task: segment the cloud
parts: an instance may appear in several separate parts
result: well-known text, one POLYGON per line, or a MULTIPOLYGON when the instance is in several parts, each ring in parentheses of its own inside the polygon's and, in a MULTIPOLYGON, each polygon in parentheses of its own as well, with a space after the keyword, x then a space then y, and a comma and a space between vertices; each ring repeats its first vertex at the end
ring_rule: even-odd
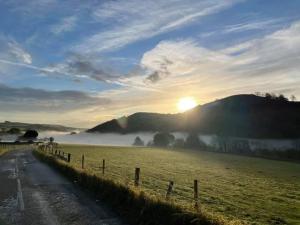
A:
POLYGON ((152 71, 152 73, 143 75, 152 82, 146 82, 150 87, 153 83, 158 90, 174 90, 178 93, 188 90, 195 95, 203 94, 207 96, 208 93, 222 95, 238 93, 244 93, 258 91, 272 91, 277 92, 282 91, 284 85, 285 90, 289 90, 287 94, 293 94, 300 95, 298 87, 300 83, 299 71, 300 67, 299 61, 300 57, 300 20, 287 27, 260 38, 238 44, 222 49, 214 50, 202 47, 194 40, 189 39, 185 40, 176 40, 162 41, 154 48, 143 55, 140 63, 146 71, 152 71), (166 77, 159 74, 168 74, 166 77))
POLYGON ((51 27, 50 30, 53 34, 58 35, 63 34, 61 33, 69 32, 75 29, 76 25, 76 23, 78 19, 76 16, 68 16, 70 17, 66 17, 60 20, 59 23, 56 24, 51 27))
POLYGON ((0 36, 0 51, 1 51, 0 55, 0 59, 3 59, 17 61, 22 63, 31 64, 32 62, 32 58, 30 54, 17 42, 12 38, 1 35, 0 36))
POLYGON ((25 0, 27 1, 19 0, 6 0, 8 1, 3 1, 3 3, 7 8, 9 11, 20 13, 20 15, 23 15, 23 18, 35 16, 35 17, 40 16, 44 16, 49 13, 50 13, 50 10, 55 8, 56 6, 57 8, 57 0, 25 0))
POLYGON ((170 72, 168 70, 168 65, 172 65, 173 63, 173 62, 166 58, 161 58, 161 60, 157 60, 155 64, 157 65, 153 68, 148 64, 148 67, 145 59, 146 57, 145 55, 144 62, 142 62, 142 67, 146 69, 146 70, 150 70, 151 72, 145 79, 145 83, 156 83, 161 80, 165 78, 170 75, 170 72))
POLYGON ((164 79, 172 79, 172 77, 177 76, 181 77, 184 76, 189 76, 192 74, 199 73, 199 70, 210 71, 210 74, 215 73, 225 66, 221 66, 230 60, 230 57, 224 54, 204 48, 200 46, 193 40, 187 39, 189 40, 169 41, 163 41, 158 44, 155 48, 149 51, 144 54, 141 60, 141 65, 145 70, 152 71, 151 75, 146 77, 146 80, 149 79, 153 81, 152 83, 156 83, 164 79), (216 63, 220 66, 216 67, 216 63))
POLYGON ((110 28, 97 32, 93 35, 85 40, 73 49, 79 52, 102 52, 113 51, 126 45, 164 33, 184 26, 195 22, 199 22, 200 18, 216 13, 222 10, 226 9, 240 1, 241 0, 204 0, 200 1, 190 0, 185 1, 175 0, 166 1, 162 0, 155 1, 147 0, 142 4, 137 0, 131 0, 125 1, 117 0, 115 1, 108 1, 99 6, 94 13, 94 18, 97 23, 115 25, 110 28))
POLYGON ((114 81, 118 79, 121 75, 116 72, 112 71, 110 67, 103 65, 105 64, 100 57, 96 58, 93 56, 86 56, 78 54, 73 54, 62 63, 49 66, 45 68, 46 74, 60 74, 65 76, 69 76, 75 78, 87 78, 95 80, 109 83, 114 81))
POLYGON ((282 22, 286 21, 282 19, 264 19, 266 20, 253 21, 249 21, 232 25, 227 26, 223 29, 220 31, 223 33, 227 33, 240 32, 254 30, 262 30, 274 28, 278 28, 278 26, 282 25, 282 22))
POLYGON ((0 84, 0 99, 1 107, 2 111, 20 111, 32 112, 43 111, 53 112, 62 111, 68 111, 76 109, 83 109, 88 108, 94 106, 98 106, 110 104, 110 100, 106 98, 102 97, 94 96, 83 92, 77 91, 71 91, 67 90, 61 91, 49 91, 40 89, 26 88, 15 88, 0 84))
POLYGON ((18 60, 27 64, 31 64, 32 62, 32 58, 30 54, 23 49, 21 47, 17 42, 13 41, 12 41, 8 43, 9 50, 8 48, 8 50, 10 54, 14 56, 18 60))

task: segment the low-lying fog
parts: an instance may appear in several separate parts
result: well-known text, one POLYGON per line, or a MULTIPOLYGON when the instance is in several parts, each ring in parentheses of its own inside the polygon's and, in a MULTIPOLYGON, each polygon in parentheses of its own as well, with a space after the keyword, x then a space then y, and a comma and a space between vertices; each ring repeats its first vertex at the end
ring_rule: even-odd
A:
MULTIPOLYGON (((150 141, 152 141, 155 133, 151 132, 145 132, 129 134, 121 135, 123 134, 109 133, 105 134, 101 133, 88 133, 82 132, 72 135, 68 132, 62 132, 49 131, 45 132, 39 132, 39 138, 54 137, 55 141, 59 143, 76 144, 99 145, 127 146, 132 146, 135 139, 138 136, 144 141, 145 145, 150 141)), ((246 139, 246 138, 242 140, 247 140, 249 144, 250 149, 255 150, 259 149, 278 150, 295 149, 295 140, 259 139, 246 139)), ((199 135, 199 138, 208 145, 214 145, 214 135, 199 135)), ((17 139, 17 135, 0 135, 0 140, 5 141, 9 141, 13 142, 17 139)), ((172 134, 177 138, 181 138, 186 139, 187 135, 186 133, 177 132, 172 134)), ((300 143, 299 139, 297 143, 300 143)))
MULTIPOLYGON (((98 145, 103 145, 126 146, 132 146, 134 139, 138 136, 143 140, 145 144, 152 140, 155 133, 150 132, 146 132, 129 134, 121 135, 123 134, 109 133, 105 134, 101 133, 91 133, 79 132, 81 133, 71 135, 70 133, 62 132, 40 132, 39 138, 48 137, 54 137, 55 141, 59 143, 79 144, 98 145)), ((294 145, 294 140, 288 140, 266 139, 248 139, 251 150, 258 149, 281 150, 291 149, 294 145)), ((213 141, 213 135, 199 135, 200 139, 208 145, 212 145, 213 141)), ((184 133, 177 132, 172 134, 177 138, 181 138, 185 139, 188 134, 184 133)))
MULTIPOLYGON (((113 133, 91 133, 79 132, 81 133, 71 135, 70 133, 60 132, 40 132, 39 138, 50 137, 54 137, 55 141, 59 143, 81 144, 98 145, 104 145, 127 146, 131 146, 138 135, 142 139, 145 144, 152 140, 155 133, 147 132, 138 133, 130 134, 125 134, 125 135, 113 133)), ((175 138, 186 138, 186 134, 182 133, 174 133, 175 138)))

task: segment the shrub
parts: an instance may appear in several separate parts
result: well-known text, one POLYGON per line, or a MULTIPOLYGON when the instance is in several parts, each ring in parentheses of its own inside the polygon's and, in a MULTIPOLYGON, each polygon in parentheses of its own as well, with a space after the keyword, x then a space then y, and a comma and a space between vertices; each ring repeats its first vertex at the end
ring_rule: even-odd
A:
POLYGON ((165 147, 166 147, 173 143, 175 139, 175 138, 172 134, 165 132, 160 132, 156 134, 155 133, 153 140, 153 142, 154 146, 165 147))
POLYGON ((27 130, 23 136, 25 138, 30 139, 34 139, 38 137, 38 132, 35 130, 27 130))
POLYGON ((18 128, 10 128, 7 132, 7 133, 12 134, 20 134, 21 132, 22 131, 18 128))
POLYGON ((144 141, 138 136, 137 136, 134 141, 133 145, 136 146, 144 146, 144 141))
POLYGON ((184 148, 185 144, 185 143, 184 139, 180 138, 176 139, 175 140, 173 146, 173 147, 178 148, 184 148))
POLYGON ((185 143, 185 147, 190 148, 202 148, 206 147, 206 144, 201 140, 199 138, 197 133, 190 133, 186 139, 185 143))

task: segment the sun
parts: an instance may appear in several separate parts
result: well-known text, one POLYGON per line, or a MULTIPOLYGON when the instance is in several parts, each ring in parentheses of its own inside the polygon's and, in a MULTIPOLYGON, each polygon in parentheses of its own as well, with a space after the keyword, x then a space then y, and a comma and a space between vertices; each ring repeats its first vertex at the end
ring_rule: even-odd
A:
POLYGON ((180 112, 183 112, 193 108, 196 106, 197 106, 197 104, 196 100, 192 97, 183 97, 185 98, 180 98, 177 104, 177 107, 180 112))

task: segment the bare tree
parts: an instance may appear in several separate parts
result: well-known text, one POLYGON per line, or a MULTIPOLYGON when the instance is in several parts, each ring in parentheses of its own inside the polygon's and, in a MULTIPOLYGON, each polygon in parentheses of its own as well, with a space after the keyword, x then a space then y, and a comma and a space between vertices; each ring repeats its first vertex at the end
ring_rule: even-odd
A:
POLYGON ((297 99, 295 95, 291 95, 290 100, 293 102, 295 102, 297 99))

